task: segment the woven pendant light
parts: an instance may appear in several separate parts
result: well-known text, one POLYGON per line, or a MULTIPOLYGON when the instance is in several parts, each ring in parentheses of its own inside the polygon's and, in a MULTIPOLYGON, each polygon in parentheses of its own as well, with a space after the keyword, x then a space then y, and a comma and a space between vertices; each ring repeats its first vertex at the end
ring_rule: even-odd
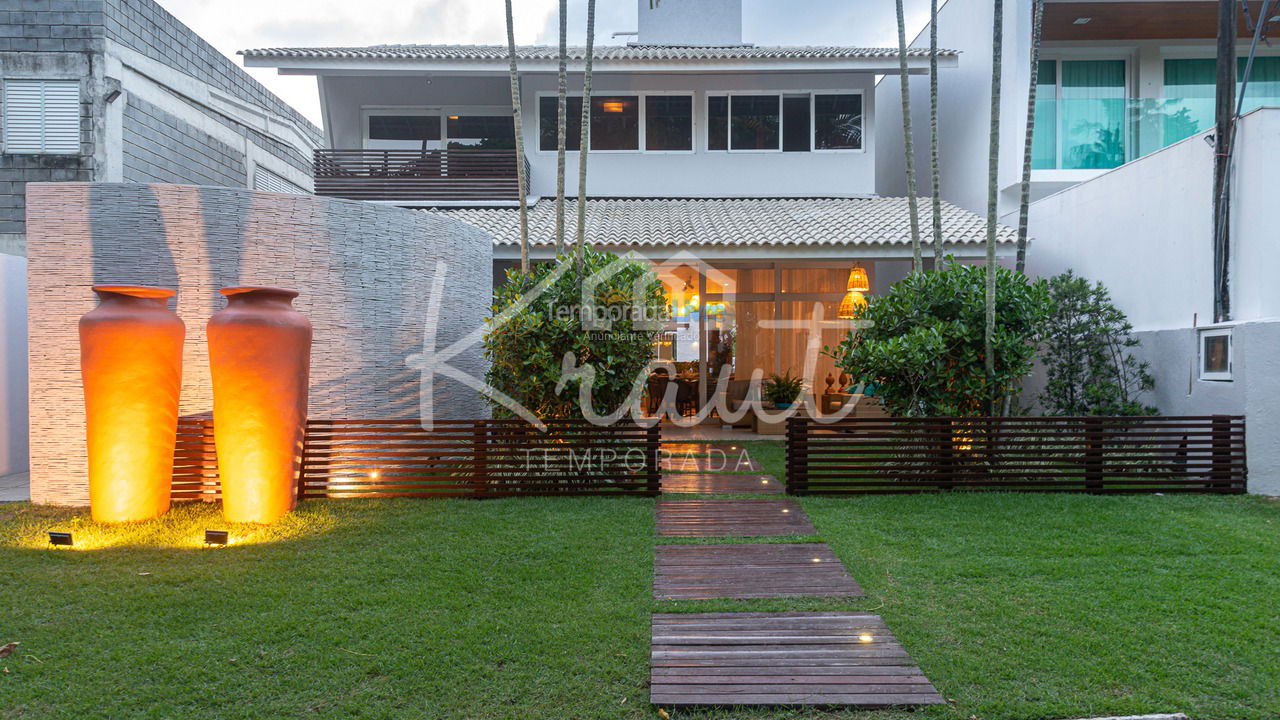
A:
POLYGON ((841 319, 856 319, 859 310, 868 304, 862 292, 855 290, 849 290, 846 294, 839 307, 837 316, 841 319))
POLYGON ((869 280, 866 270, 856 265, 851 271, 848 279, 847 290, 863 293, 870 291, 869 280))

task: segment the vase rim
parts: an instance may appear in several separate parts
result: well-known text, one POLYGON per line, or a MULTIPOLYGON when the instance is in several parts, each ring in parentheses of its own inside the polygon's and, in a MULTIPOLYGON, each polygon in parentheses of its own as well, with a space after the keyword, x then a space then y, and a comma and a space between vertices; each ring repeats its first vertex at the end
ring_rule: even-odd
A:
POLYGON ((176 296, 176 291, 166 287, 139 285, 93 285, 92 290, 96 293, 109 293, 149 299, 166 299, 176 296))
POLYGON ((234 287, 228 287, 220 289, 220 294, 227 298, 253 293, 260 293, 266 295, 278 295, 286 297, 290 299, 295 298, 300 294, 299 291, 285 288, 266 286, 238 286, 234 287))

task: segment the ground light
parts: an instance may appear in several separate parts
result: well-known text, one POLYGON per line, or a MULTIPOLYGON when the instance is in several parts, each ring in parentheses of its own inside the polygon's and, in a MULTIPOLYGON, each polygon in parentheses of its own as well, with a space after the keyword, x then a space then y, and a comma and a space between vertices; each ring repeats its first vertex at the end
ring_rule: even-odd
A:
POLYGON ((229 540, 229 532, 225 530, 206 530, 204 540, 205 544, 209 546, 224 546, 228 544, 229 540))
POLYGON ((72 534, 68 532, 63 532, 49 531, 48 533, 50 546, 62 546, 69 547, 73 546, 73 541, 72 534))

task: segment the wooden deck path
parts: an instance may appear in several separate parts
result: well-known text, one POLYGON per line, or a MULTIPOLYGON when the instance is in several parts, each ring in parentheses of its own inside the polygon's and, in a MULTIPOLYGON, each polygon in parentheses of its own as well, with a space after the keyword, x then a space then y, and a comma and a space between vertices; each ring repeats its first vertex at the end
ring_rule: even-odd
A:
POLYGON ((898 705, 938 704, 945 702, 876 614, 829 611, 825 613, 752 613, 656 614, 652 616, 651 673, 651 703, 662 705, 847 705, 870 708, 898 705))
POLYGON ((659 600, 728 598, 733 599, 798 597, 854 597, 865 595, 827 544, 807 543, 800 544, 663 545, 658 546, 655 559, 654 597, 659 600))
POLYGON ((697 456, 689 454, 676 454, 660 460, 660 468, 666 472, 705 473, 709 472, 720 473, 729 473, 758 472, 762 471, 761 465, 743 451, 724 453, 714 452, 706 456, 697 456))
POLYGON ((704 443, 692 442, 667 442, 660 445, 662 451, 675 455, 685 455, 704 456, 710 454, 724 454, 736 456, 745 451, 745 446, 739 443, 709 442, 704 443))
POLYGON ((677 494, 777 494, 784 492, 784 483, 769 475, 759 474, 663 473, 661 480, 661 493, 677 494))
POLYGON ((812 535, 815 531, 811 522, 798 503, 789 499, 699 499, 695 500, 659 500, 656 509, 656 520, 657 535, 665 537, 750 537, 812 535))

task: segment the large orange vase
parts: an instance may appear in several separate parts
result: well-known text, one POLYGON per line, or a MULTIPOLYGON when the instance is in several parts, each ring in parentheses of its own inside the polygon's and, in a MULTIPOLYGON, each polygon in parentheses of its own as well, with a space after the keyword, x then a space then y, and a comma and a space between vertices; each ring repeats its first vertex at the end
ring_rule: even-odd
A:
POLYGON ((95 521, 112 523, 148 520, 163 514, 169 509, 181 381, 184 322, 166 305, 174 290, 144 286, 94 286, 100 305, 80 318, 81 367, 85 395, 91 516, 95 521))
POLYGON ((229 522, 273 523, 295 506, 301 451, 306 422, 312 326, 306 317, 291 306, 297 291, 265 287, 235 287, 221 290, 229 304, 211 317, 208 324, 208 342, 213 389, 214 429, 224 515, 229 522))

